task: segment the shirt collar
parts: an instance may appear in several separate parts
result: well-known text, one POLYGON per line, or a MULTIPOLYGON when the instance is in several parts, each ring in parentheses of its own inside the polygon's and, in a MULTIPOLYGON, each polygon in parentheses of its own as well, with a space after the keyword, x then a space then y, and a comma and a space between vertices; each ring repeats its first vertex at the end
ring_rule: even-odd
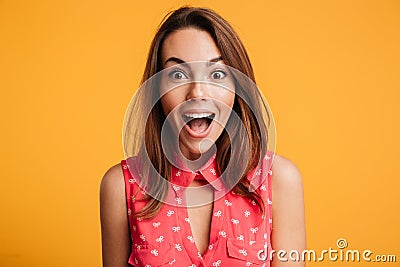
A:
POLYGON ((176 186, 173 186, 174 190, 177 191, 177 186, 188 187, 194 179, 200 179, 206 180, 209 184, 213 186, 216 191, 221 191, 223 184, 220 178, 220 174, 218 168, 216 160, 216 154, 214 154, 202 167, 195 171, 188 170, 187 168, 183 168, 182 162, 179 162, 179 167, 172 165, 171 176, 171 182, 176 186))

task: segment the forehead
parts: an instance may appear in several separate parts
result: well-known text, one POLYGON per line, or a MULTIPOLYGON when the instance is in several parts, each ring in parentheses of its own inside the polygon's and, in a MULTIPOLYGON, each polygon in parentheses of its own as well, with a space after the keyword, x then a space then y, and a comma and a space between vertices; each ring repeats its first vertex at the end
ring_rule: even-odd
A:
MULTIPOLYGON (((164 65, 165 61, 172 57, 178 58, 186 62, 199 61, 208 61, 212 59, 216 58, 220 56, 220 51, 213 39, 209 33, 205 31, 193 28, 186 28, 174 32, 169 35, 165 40, 162 47, 161 52, 161 58, 163 67, 168 67, 164 65)), ((167 63, 168 66, 171 63, 167 63)))

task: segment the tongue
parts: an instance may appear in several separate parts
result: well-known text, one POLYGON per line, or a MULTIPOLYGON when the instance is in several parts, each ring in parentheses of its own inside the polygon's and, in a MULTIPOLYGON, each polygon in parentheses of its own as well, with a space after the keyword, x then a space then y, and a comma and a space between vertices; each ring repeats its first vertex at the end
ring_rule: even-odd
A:
POLYGON ((192 130, 199 133, 204 132, 208 127, 207 119, 201 118, 196 118, 198 119, 194 119, 189 122, 188 125, 191 129, 192 130))

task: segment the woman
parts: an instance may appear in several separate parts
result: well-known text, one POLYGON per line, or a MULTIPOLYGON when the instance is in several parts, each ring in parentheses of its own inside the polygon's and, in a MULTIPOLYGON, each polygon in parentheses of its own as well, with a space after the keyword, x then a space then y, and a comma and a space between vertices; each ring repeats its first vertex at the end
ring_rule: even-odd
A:
POLYGON ((293 249, 301 253, 305 248, 305 226, 301 175, 293 163, 267 149, 270 140, 265 114, 268 110, 255 84, 254 74, 246 50, 232 27, 214 11, 203 8, 183 7, 171 13, 160 26, 152 42, 143 78, 143 85, 130 105, 125 119, 124 130, 124 145, 126 160, 110 168, 103 178, 100 191, 103 253, 103 266, 304 266, 304 262, 290 260, 289 254, 293 249), (287 254, 273 253, 283 249, 287 254))

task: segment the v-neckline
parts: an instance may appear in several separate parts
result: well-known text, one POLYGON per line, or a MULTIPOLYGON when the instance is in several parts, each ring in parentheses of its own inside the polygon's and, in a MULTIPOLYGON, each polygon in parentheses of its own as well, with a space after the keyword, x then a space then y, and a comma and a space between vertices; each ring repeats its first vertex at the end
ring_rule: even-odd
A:
MULTIPOLYGON (((225 207, 223 200, 225 198, 220 198, 215 201, 215 192, 214 190, 213 195, 212 211, 211 218, 210 227, 207 247, 203 254, 201 254, 195 242, 185 242, 190 244, 189 250, 193 250, 197 252, 196 258, 200 255, 204 262, 206 262, 211 259, 215 251, 215 248, 219 240, 220 236, 222 229, 225 207), (212 244, 212 249, 209 248, 212 244)), ((191 224, 188 209, 186 206, 184 209, 184 217, 188 219, 189 226, 186 233, 194 238, 191 224)))

